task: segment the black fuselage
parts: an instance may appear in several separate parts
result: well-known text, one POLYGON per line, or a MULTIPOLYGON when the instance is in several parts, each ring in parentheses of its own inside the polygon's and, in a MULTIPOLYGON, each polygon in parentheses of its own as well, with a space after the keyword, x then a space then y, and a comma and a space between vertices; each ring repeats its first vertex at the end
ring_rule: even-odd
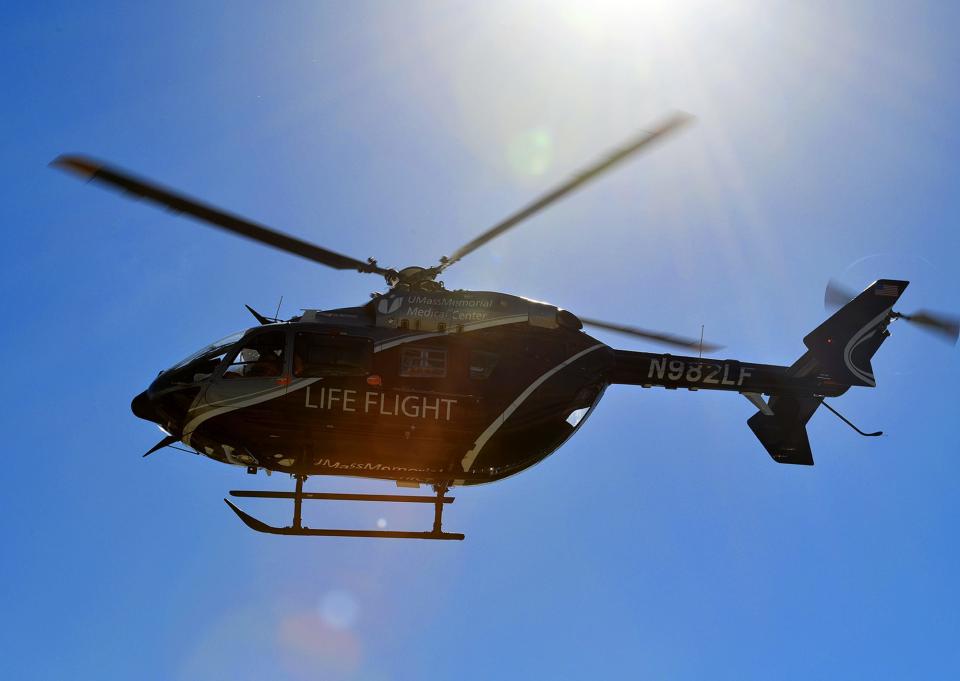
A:
MULTIPOLYGON (((575 411, 592 407, 603 390, 612 355, 609 348, 579 331, 541 329, 518 324, 456 335, 418 339, 416 333, 406 342, 375 352, 369 376, 336 376, 293 378, 287 386, 277 385, 269 399, 218 414, 196 425, 188 444, 214 458, 308 475, 333 474, 422 481, 459 480, 464 483, 487 482, 510 475, 537 462, 559 447, 576 429, 567 419, 575 411), (413 352, 434 353, 445 366, 432 376, 416 376, 402 370, 403 358, 413 352), (486 364, 470 369, 480 356, 486 364), (571 358, 586 351, 578 360, 565 365, 571 358), (522 396, 538 380, 537 388, 522 396)), ((310 326, 291 324, 287 330, 291 335, 310 326)), ((265 379, 240 379, 260 383, 265 379)))
POLYGON ((370 306, 304 315, 300 320, 252 328, 226 351, 215 350, 184 365, 162 373, 134 406, 134 412, 164 426, 200 453, 223 462, 306 475, 349 475, 411 481, 473 484, 492 481, 522 470, 549 455, 572 434, 598 400, 608 382, 614 356, 612 349, 581 331, 569 312, 565 324, 557 323, 557 308, 500 294, 502 298, 504 314, 459 310, 468 328, 457 328, 456 323, 441 331, 426 324, 381 325, 370 306), (354 366, 323 365, 304 370, 305 352, 297 348, 304 338, 356 347, 356 352, 370 357, 354 366), (245 346, 256 347, 256 338, 271 335, 276 346, 279 333, 283 337, 282 366, 241 376, 235 369, 245 346), (517 309, 528 305, 539 312, 518 320, 517 309))
POLYGON ((495 292, 439 292, 427 294, 387 294, 362 307, 309 312, 291 321, 255 327, 160 374, 148 390, 134 399, 134 413, 157 423, 205 456, 231 464, 299 475, 345 475, 439 484, 477 484, 497 480, 525 469, 552 453, 578 429, 610 383, 776 395, 833 395, 847 389, 815 371, 802 376, 785 367, 742 362, 615 350, 583 332, 573 314, 545 304, 495 292))

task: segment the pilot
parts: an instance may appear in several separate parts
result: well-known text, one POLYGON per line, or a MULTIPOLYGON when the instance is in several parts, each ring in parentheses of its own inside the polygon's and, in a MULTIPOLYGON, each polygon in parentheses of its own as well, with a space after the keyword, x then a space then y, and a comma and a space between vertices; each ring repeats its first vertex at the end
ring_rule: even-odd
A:
POLYGON ((264 349, 262 350, 252 350, 258 354, 257 360, 252 363, 246 365, 245 375, 249 377, 266 377, 279 376, 282 372, 282 351, 264 349))

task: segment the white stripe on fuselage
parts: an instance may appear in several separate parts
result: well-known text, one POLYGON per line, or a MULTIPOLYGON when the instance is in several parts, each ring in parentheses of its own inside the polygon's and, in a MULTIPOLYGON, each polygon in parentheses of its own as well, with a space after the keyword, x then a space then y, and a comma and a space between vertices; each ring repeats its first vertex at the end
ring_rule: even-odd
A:
POLYGON ((464 456, 461 463, 464 472, 469 472, 475 460, 487 442, 499 429, 504 423, 538 387, 559 371, 589 353, 605 345, 597 344, 586 349, 572 356, 543 374, 526 388, 485 430, 478 438, 471 449, 464 456))
POLYGON ((309 378, 305 379, 294 379, 289 385, 276 387, 239 398, 228 403, 218 402, 212 404, 224 404, 218 408, 207 403, 191 410, 187 413, 199 412, 184 426, 184 436, 182 440, 185 444, 190 445, 190 438, 197 427, 211 418, 243 408, 271 400, 277 397, 285 395, 310 385, 318 380, 318 378, 309 378))

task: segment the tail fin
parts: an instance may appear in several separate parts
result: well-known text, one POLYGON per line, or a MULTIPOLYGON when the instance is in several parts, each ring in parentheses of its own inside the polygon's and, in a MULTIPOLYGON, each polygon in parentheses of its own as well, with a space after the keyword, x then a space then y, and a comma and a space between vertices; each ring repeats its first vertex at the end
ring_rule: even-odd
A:
POLYGON ((833 380, 844 385, 874 387, 876 383, 870 360, 889 334, 887 328, 892 308, 908 285, 907 281, 881 279, 872 284, 803 339, 811 358, 815 360, 816 368, 829 374, 833 380))
MULTIPOLYGON (((871 363, 872 357, 889 334, 887 327, 891 319, 892 308, 908 285, 907 281, 881 279, 872 284, 803 339, 808 351, 789 368, 788 375, 800 378, 816 373, 824 377, 826 382, 837 384, 841 392, 850 386, 874 387, 876 383, 871 363)), ((768 405, 748 420, 748 425, 774 460, 780 463, 814 465, 805 425, 822 402, 822 396, 777 395, 771 398, 768 405)))

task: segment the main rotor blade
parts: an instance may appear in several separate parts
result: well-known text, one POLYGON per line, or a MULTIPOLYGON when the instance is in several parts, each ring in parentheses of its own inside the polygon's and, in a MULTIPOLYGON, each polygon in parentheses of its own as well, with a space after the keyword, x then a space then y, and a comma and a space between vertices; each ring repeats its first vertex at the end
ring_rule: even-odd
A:
POLYGON ((646 131, 600 161, 588 167, 558 187, 486 231, 465 245, 456 250, 452 255, 441 259, 440 271, 442 271, 478 248, 600 175, 652 143, 691 121, 693 117, 683 113, 675 113, 650 131, 646 131))
POLYGON ((577 316, 586 325, 604 329, 689 350, 701 350, 705 352, 713 352, 723 348, 724 346, 708 343, 702 343, 698 340, 675 335, 649 331, 630 326, 606 322, 577 316))
POLYGON ((909 315, 901 315, 902 319, 916 324, 925 330, 929 331, 937 335, 943 340, 955 345, 960 337, 960 319, 924 310, 920 310, 909 315))
POLYGON ((333 268, 343 270, 355 270, 368 273, 387 274, 386 270, 372 263, 359 260, 334 252, 226 212, 141 178, 135 177, 119 169, 87 157, 75 155, 63 155, 56 158, 50 165, 78 175, 89 181, 97 181, 166 207, 174 211, 187 214, 199 220, 233 233, 333 268))

